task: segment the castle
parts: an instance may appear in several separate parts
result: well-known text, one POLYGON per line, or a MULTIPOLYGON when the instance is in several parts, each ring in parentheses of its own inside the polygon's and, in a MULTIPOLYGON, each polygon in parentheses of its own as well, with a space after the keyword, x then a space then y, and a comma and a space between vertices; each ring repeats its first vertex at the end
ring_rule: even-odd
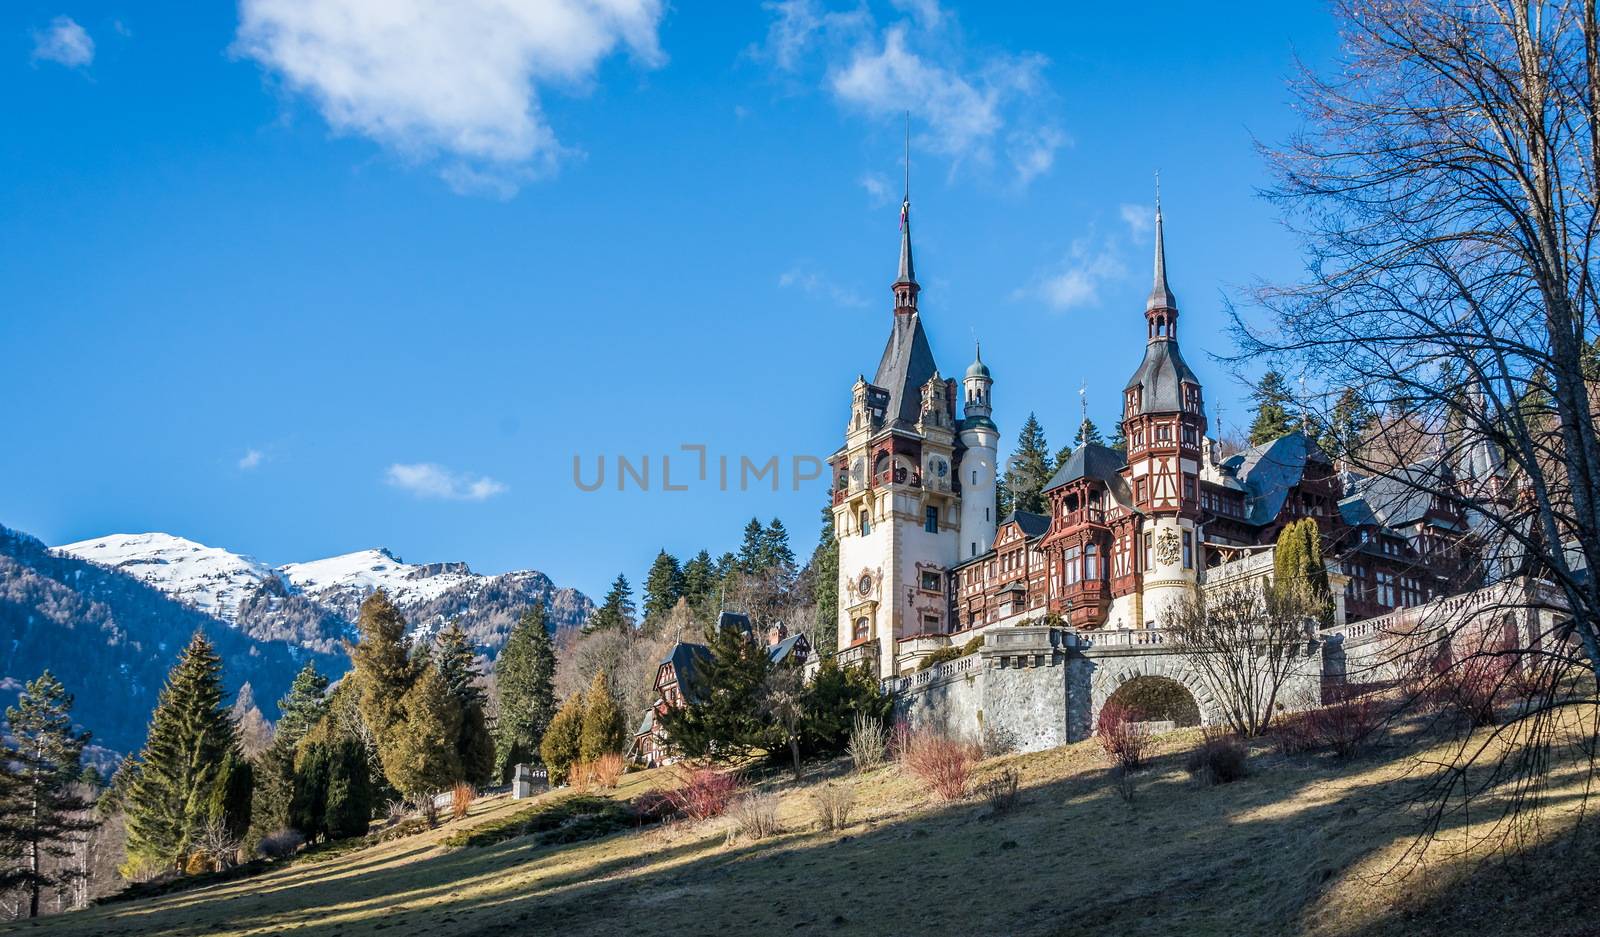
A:
MULTIPOLYGON (((1084 633, 1158 628, 1164 606, 1199 585, 1269 571, 1277 534, 1288 522, 1314 517, 1327 544, 1338 625, 1463 592, 1478 565, 1462 542, 1472 520, 1441 499, 1431 499, 1394 477, 1364 478, 1342 471, 1299 431, 1228 456, 1207 431, 1203 387, 1180 351, 1178 302, 1167 280, 1163 213, 1155 207, 1153 285, 1143 309, 1144 353, 1121 394, 1121 425, 1126 451, 1088 443, 1072 452, 1045 485, 1049 514, 1018 512, 995 516, 999 430, 993 418, 993 375, 979 352, 959 383, 939 372, 922 322, 907 199, 901 205, 899 270, 893 285, 892 329, 872 380, 857 376, 844 443, 831 457, 833 523, 839 547, 838 644, 841 662, 864 661, 886 678, 913 671, 925 656, 1002 627, 1049 621, 1084 633)), ((1492 449, 1479 445, 1461 465, 1426 459, 1403 471, 1431 473, 1477 491, 1498 490, 1503 470, 1492 449)))

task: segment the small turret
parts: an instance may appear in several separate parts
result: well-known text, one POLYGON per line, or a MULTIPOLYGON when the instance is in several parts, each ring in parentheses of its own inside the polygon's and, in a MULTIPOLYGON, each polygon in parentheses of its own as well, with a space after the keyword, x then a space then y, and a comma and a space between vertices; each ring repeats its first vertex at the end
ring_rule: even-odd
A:
POLYGON ((964 405, 963 409, 966 420, 963 425, 975 421, 985 422, 992 426, 991 418, 992 414, 991 391, 993 380, 990 371, 981 358, 981 344, 977 349, 976 358, 966 371, 963 382, 965 391, 964 405))

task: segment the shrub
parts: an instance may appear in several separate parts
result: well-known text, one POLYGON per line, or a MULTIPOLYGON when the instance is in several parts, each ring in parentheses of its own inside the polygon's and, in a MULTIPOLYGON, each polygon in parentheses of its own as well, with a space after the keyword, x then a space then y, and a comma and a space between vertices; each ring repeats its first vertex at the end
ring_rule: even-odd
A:
POLYGON ((943 663, 958 659, 964 656, 960 648, 952 646, 938 649, 924 656, 920 661, 917 668, 918 671, 926 670, 943 663))
POLYGON ((892 698, 882 692, 879 683, 865 667, 855 666, 839 667, 832 658, 827 658, 807 686, 805 696, 806 717, 801 736, 802 750, 808 754, 829 755, 846 751, 852 738, 854 726, 864 719, 870 719, 882 725, 886 723, 893 705, 892 698))
POLYGON ((466 817, 472 804, 476 798, 476 791, 471 783, 464 781, 457 781, 452 790, 451 815, 453 819, 458 820, 466 817))
POLYGON ((779 796, 775 793, 759 793, 751 792, 735 800, 730 812, 735 822, 729 839, 742 838, 754 841, 774 835, 781 831, 778 819, 779 796))
POLYGON ((384 809, 384 817, 386 826, 393 826, 405 820, 411 814, 411 807, 402 799, 394 799, 387 802, 384 809))
POLYGON ((1243 742, 1236 736, 1229 733, 1207 729, 1202 743, 1188 755, 1185 766, 1189 773, 1208 785, 1213 785, 1229 783, 1242 779, 1247 773, 1248 752, 1243 742))
POLYGON ((844 828, 847 824, 854 805, 854 789, 848 785, 836 785, 824 783, 811 791, 810 796, 821 830, 829 832, 844 828))
POLYGON ((889 739, 887 731, 882 721, 862 713, 856 713, 849 738, 848 752, 857 772, 866 772, 882 765, 886 759, 889 739))
POLYGON ((905 767, 942 798, 948 800, 958 799, 966 793, 971 773, 982 753, 978 745, 944 736, 928 731, 909 732, 900 751, 900 758, 905 767))
POLYGON ((438 825, 439 817, 439 809, 436 796, 432 791, 419 796, 418 809, 419 816, 429 829, 433 829, 438 825))
POLYGON ((601 756, 590 763, 591 775, 595 784, 607 789, 614 789, 618 787, 621 777, 625 773, 626 763, 622 755, 615 753, 609 753, 601 756))
POLYGON ((590 792, 594 782, 594 771, 592 763, 580 760, 573 763, 568 767, 567 780, 568 785, 574 792, 586 794, 590 792))
POLYGON ((1307 713, 1315 743, 1330 749, 1341 759, 1353 757, 1371 734, 1382 723, 1383 713, 1375 700, 1370 696, 1355 698, 1307 713))
POLYGON ((305 842, 305 838, 299 831, 287 828, 282 828, 262 837, 257 846, 258 852, 263 856, 270 858, 284 858, 294 854, 305 842))
POLYGON ((1017 804, 1020 781, 1020 772, 1015 768, 1007 768, 991 779, 983 783, 979 788, 980 794, 989 802, 993 815, 999 815, 1010 811, 1017 804))
POLYGON ((1286 755, 1302 754, 1314 751, 1319 747, 1320 743, 1313 721, 1312 710, 1282 714, 1269 725, 1268 734, 1280 752, 1286 755))
POLYGON ((1150 738, 1137 727, 1137 714, 1125 704, 1115 701, 1108 701, 1102 708, 1097 723, 1096 736, 1105 752, 1111 759, 1115 767, 1124 773, 1139 769, 1144 765, 1150 738))
POLYGON ((678 786, 667 791, 667 795, 675 811, 692 820, 699 821, 720 815, 726 810, 738 786, 738 779, 734 774, 721 772, 706 767, 680 768, 678 786))
POLYGON ((1513 657, 1484 652, 1470 654, 1458 661, 1443 667, 1427 685, 1424 692, 1425 700, 1432 708, 1464 719, 1473 729, 1495 723, 1497 702, 1509 688, 1513 657))

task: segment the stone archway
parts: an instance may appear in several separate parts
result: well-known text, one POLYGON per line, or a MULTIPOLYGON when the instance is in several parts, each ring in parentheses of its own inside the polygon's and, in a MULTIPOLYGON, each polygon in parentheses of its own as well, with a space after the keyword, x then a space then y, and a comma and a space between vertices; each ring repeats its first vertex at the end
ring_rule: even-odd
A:
POLYGON ((1105 705, 1120 703, 1133 714, 1134 721, 1143 722, 1171 723, 1176 728, 1198 727, 1202 721, 1198 703, 1193 693, 1181 683, 1166 676, 1138 676, 1127 680, 1108 696, 1105 705))
POLYGON ((1126 685, 1139 680, 1162 680, 1180 685, 1189 695, 1195 704, 1201 725, 1213 725, 1224 721, 1221 712, 1209 691, 1178 656, 1165 653, 1127 655, 1096 660, 1090 683, 1092 707, 1087 727, 1090 735, 1098 721, 1100 711, 1107 701, 1126 685))

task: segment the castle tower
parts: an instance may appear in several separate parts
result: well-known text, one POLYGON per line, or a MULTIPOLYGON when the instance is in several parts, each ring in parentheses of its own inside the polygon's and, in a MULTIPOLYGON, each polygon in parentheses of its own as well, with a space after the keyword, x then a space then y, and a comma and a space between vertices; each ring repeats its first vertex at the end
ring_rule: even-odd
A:
POLYGON ((955 383, 940 377, 918 311, 919 286, 914 277, 908 196, 901 205, 899 270, 891 289, 894 301, 891 332, 872 381, 858 378, 852 389, 852 408, 844 446, 831 457, 835 482, 833 509, 839 548, 839 595, 838 644, 844 662, 870 657, 880 676, 893 675, 900 669, 901 644, 907 637, 943 634, 951 628, 949 572, 958 555, 961 526, 955 383))
POLYGON ((998 518, 994 516, 999 432, 991 418, 992 410, 991 390, 993 381, 990 371, 981 360, 981 345, 964 378, 963 418, 961 422, 959 438, 964 450, 960 463, 961 504, 959 560, 969 559, 989 549, 994 540, 998 518))
POLYGON ((1125 387, 1123 427, 1128 447, 1127 476, 1136 506, 1144 517, 1132 546, 1136 566, 1141 572, 1140 606, 1127 619, 1138 623, 1158 624, 1164 607, 1196 584, 1201 566, 1199 480, 1206 423, 1200 383, 1181 355, 1176 333, 1179 309, 1167 281, 1164 251, 1164 225, 1158 196, 1155 223, 1154 284, 1146 305, 1147 345, 1142 363, 1125 387))

